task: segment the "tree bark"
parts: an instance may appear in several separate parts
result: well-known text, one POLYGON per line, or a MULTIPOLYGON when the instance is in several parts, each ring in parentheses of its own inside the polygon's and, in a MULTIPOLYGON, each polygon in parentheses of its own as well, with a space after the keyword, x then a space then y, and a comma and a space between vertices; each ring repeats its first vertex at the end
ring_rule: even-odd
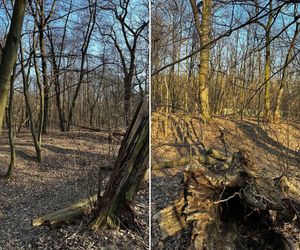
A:
POLYGON ((9 137, 10 151, 10 164, 7 172, 5 176, 6 179, 10 179, 12 175, 14 170, 16 157, 14 139, 14 133, 13 114, 13 109, 14 89, 14 82, 16 66, 15 66, 13 70, 13 73, 11 77, 10 95, 9 99, 8 118, 9 137))
MULTIPOLYGON (((208 81, 209 69, 210 51, 210 47, 208 46, 203 49, 200 52, 199 79, 199 91, 200 107, 201 117, 204 122, 209 122, 211 117, 210 113, 209 100, 209 92, 208 81)), ((197 31, 200 38, 200 46, 204 45, 209 44, 210 40, 211 27, 212 7, 212 0, 204 0, 202 7, 202 19, 200 25, 198 9, 195 0, 190 0, 193 12, 194 20, 197 31)))
POLYGON ((282 79, 281 80, 279 89, 278 94, 276 100, 274 112, 273 121, 275 122, 281 120, 281 110, 283 94, 285 85, 286 85, 286 78, 288 66, 292 53, 293 50, 296 43, 297 38, 299 33, 299 23, 297 23, 293 38, 292 39, 290 46, 287 53, 285 63, 283 67, 282 79))
POLYGON ((0 128, 0 135, 2 131, 3 120, 5 113, 5 108, 8 96, 10 83, 10 79, 13 68, 16 62, 17 56, 17 50, 19 45, 21 32, 22 28, 25 11, 26 5, 27 0, 16 0, 15 2, 10 29, 8 34, 5 46, 3 52, 1 60, 0 69, 0 128))
POLYGON ((270 102, 271 104, 270 95, 270 87, 271 67, 271 44, 270 46, 271 40, 271 26, 273 21, 272 12, 272 2, 271 0, 269 5, 270 7, 269 13, 267 26, 265 28, 266 35, 265 54, 265 76, 264 74, 265 90, 264 100, 265 108, 265 117, 266 121, 270 121, 270 102))
POLYGON ((114 171, 111 176, 103 197, 99 203, 100 210, 95 220, 91 225, 91 229, 96 230, 103 228, 118 228, 124 226, 128 228, 132 227, 134 223, 134 215, 132 209, 130 207, 137 192, 139 185, 142 180, 147 168, 149 148, 149 125, 148 102, 144 100, 139 106, 135 114, 123 141, 114 167, 114 171))
MULTIPOLYGON (((29 64, 27 72, 25 72, 24 57, 23 52, 22 43, 20 44, 21 64, 21 68, 23 84, 24 94, 26 106, 26 108, 28 115, 30 124, 30 128, 35 149, 37 157, 37 159, 40 163, 42 161, 41 146, 38 139, 36 135, 34 122, 33 118, 33 114, 30 103, 29 96, 29 78, 30 70, 30 66, 29 64)), ((31 59, 30 57, 29 60, 31 59)))

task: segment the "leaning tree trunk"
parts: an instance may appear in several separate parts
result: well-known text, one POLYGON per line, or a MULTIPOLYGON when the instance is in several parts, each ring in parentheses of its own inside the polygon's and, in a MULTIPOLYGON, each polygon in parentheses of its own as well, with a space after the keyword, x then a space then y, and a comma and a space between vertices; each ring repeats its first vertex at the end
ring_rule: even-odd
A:
MULTIPOLYGON (((181 198, 155 215, 153 220, 158 220, 161 231, 161 241, 176 235, 183 230, 190 230, 190 249, 287 249, 298 249, 291 240, 284 235, 284 223, 293 221, 299 224, 300 198, 299 192, 300 184, 299 180, 283 176, 273 179, 265 174, 259 167, 254 164, 250 153, 244 150, 238 150, 231 158, 223 157, 215 150, 210 150, 203 154, 206 157, 191 158, 189 165, 184 172, 181 198)), ((161 164, 161 168, 174 166, 170 164, 161 164)))
POLYGON ((17 50, 19 45, 24 16, 26 5, 27 0, 16 0, 14 6, 12 19, 10 29, 7 38, 5 46, 3 52, 0 67, 0 125, 0 134, 2 130, 3 120, 5 112, 6 103, 9 92, 10 80, 11 74, 17 58, 17 50))
POLYGON ((99 210, 96 218, 91 224, 91 228, 94 230, 105 228, 118 228, 123 226, 130 229, 134 223, 134 214, 131 208, 132 203, 138 190, 139 185, 147 169, 149 146, 149 124, 148 101, 143 101, 140 104, 126 133, 119 151, 118 157, 114 165, 114 169, 104 193, 100 195, 94 195, 89 198, 76 203, 68 207, 50 214, 35 218, 32 222, 33 226, 39 226, 45 224, 58 224, 64 222, 69 222, 83 215, 86 211, 90 209, 91 205, 90 201, 94 202, 98 201, 98 206, 99 210))
POLYGON ((130 228, 134 223, 134 215, 130 206, 137 192, 138 188, 147 168, 149 147, 149 125, 148 102, 145 101, 140 104, 135 114, 123 141, 114 167, 114 171, 111 176, 103 197, 99 202, 100 209, 96 220, 91 224, 91 228, 95 230, 103 228, 117 228, 123 225, 130 228))

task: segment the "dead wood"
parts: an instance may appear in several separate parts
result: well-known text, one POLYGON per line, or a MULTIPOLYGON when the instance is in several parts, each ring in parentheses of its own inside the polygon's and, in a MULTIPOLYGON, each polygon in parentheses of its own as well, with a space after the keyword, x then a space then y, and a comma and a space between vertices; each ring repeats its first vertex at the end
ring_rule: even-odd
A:
POLYGON ((32 220, 32 226, 51 225, 55 225, 65 223, 69 223, 81 217, 82 216, 93 207, 93 204, 95 204, 97 200, 97 195, 94 195, 90 197, 82 200, 70 206, 48 214, 38 217, 37 217, 32 220))
POLYGON ((113 229, 123 226, 127 228, 134 225, 134 213, 131 206, 147 168, 149 147, 148 138, 149 140, 149 126, 148 103, 145 99, 138 107, 134 116, 132 122, 127 131, 119 151, 119 153, 114 165, 114 170, 111 175, 110 179, 104 192, 100 195, 101 200, 97 201, 97 194, 89 198, 76 203, 68 207, 46 215, 33 219, 32 226, 38 226, 48 224, 52 225, 55 224, 72 222, 73 220, 82 216, 85 212, 91 208, 91 203, 98 202, 98 209, 96 219, 91 223, 90 227, 94 230, 109 228, 113 229))
POLYGON ((76 126, 80 128, 96 132, 104 132, 109 133, 113 136, 123 136, 121 137, 125 136, 126 132, 124 131, 119 130, 115 130, 103 129, 90 127, 82 125, 77 124, 76 126))
MULTIPOLYGON (((299 221, 300 203, 300 181, 296 179, 289 179, 285 177, 278 179, 273 179, 261 172, 253 162, 250 153, 244 150, 240 150, 232 155, 231 161, 218 152, 210 149, 206 151, 205 155, 177 161, 177 166, 184 162, 187 166, 184 172, 183 185, 180 199, 164 209, 154 216, 159 222, 162 233, 162 240, 175 235, 185 228, 191 228, 191 249, 248 249, 252 247, 279 249, 284 249, 292 244, 276 227, 295 220, 299 221), (272 219, 271 214, 275 214, 272 219)), ((163 163, 169 167, 170 164, 163 163)))
POLYGON ((230 157, 226 157, 225 155, 218 151, 213 149, 209 149, 207 150, 203 150, 203 154, 190 156, 181 158, 176 160, 167 161, 158 163, 152 165, 152 170, 159 170, 167 168, 172 168, 180 166, 183 166, 187 165, 196 161, 200 164, 204 164, 214 166, 218 168, 222 168, 225 169, 229 167, 229 162, 230 164, 231 159, 230 157))

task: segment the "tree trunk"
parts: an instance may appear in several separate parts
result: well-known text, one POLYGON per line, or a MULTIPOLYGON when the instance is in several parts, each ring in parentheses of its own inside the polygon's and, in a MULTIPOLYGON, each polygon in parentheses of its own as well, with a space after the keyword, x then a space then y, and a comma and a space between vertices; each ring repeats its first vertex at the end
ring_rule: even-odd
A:
MULTIPOLYGON (((39 147, 41 147, 42 141, 42 135, 44 127, 45 113, 45 97, 44 92, 45 86, 41 84, 39 72, 39 66, 37 60, 36 47, 35 36, 33 36, 33 58, 35 71, 36 77, 36 81, 39 89, 40 105, 39 125, 38 135, 38 139, 39 147)), ((26 91, 28 92, 28 86, 26 91)))
POLYGON ((148 102, 144 100, 139 106, 128 129, 122 144, 114 167, 114 171, 111 176, 103 197, 99 204, 100 210, 95 221, 91 224, 91 228, 95 230, 103 228, 116 228, 123 226, 131 229, 134 222, 134 215, 130 206, 138 190, 139 185, 142 180, 147 168, 149 148, 149 125, 148 102))
MULTIPOLYGON (((66 131, 65 124, 66 124, 65 115, 62 104, 61 103, 61 93, 59 75, 59 68, 60 62, 57 64, 55 56, 55 51, 52 36, 50 36, 50 30, 48 35, 50 44, 51 56, 51 61, 53 69, 54 79, 55 93, 56 105, 58 113, 59 119, 59 123, 60 129, 63 133, 64 132, 66 131)), ((64 31, 63 39, 64 41, 65 33, 65 32, 64 31)), ((62 53, 61 51, 60 55, 62 53)), ((62 52, 62 47, 61 50, 62 52)))
POLYGON ((44 111, 44 115, 40 118, 43 119, 42 124, 42 133, 46 135, 47 130, 49 114, 49 94, 50 88, 47 77, 47 58, 45 45, 44 30, 45 25, 44 22, 44 17, 42 12, 41 17, 41 23, 39 27, 39 40, 41 53, 42 67, 42 73, 44 90, 43 96, 44 102, 43 113, 44 111))
POLYGON ((33 114, 30 103, 29 96, 29 82, 30 66, 28 66, 27 74, 25 71, 24 58, 22 44, 21 42, 20 46, 21 62, 21 68, 23 84, 24 94, 26 106, 26 108, 28 115, 30 124, 30 128, 31 132, 38 161, 40 162, 42 161, 41 148, 39 141, 36 135, 34 122, 33 118, 33 114))
POLYGON ((272 1, 270 1, 270 8, 269 13, 267 26, 265 27, 266 35, 266 40, 265 49, 266 47, 265 54, 265 73, 264 77, 265 89, 264 101, 265 107, 265 117, 266 121, 270 121, 270 102, 271 104, 270 97, 270 87, 271 67, 271 48, 270 44, 271 40, 271 26, 273 21, 272 12, 272 1))
POLYGON ((14 133, 13 114, 13 108, 14 88, 14 82, 16 65, 13 70, 13 73, 11 77, 10 95, 9 99, 8 118, 9 138, 10 147, 11 155, 10 164, 7 172, 5 178, 7 179, 11 178, 12 175, 14 170, 15 164, 16 155, 15 150, 14 137, 14 133))
POLYGON ((70 131, 71 127, 73 124, 73 114, 75 110, 76 104, 79 94, 84 77, 86 73, 84 67, 86 63, 86 57, 90 42, 90 39, 93 32, 96 21, 96 6, 93 6, 93 9, 90 10, 90 13, 88 25, 87 29, 85 33, 83 44, 81 48, 81 59, 80 74, 77 87, 76 88, 74 96, 72 100, 69 112, 67 124, 66 129, 66 131, 70 131))
POLYGON ((124 106, 125 118, 126 126, 128 126, 130 122, 131 105, 130 100, 131 102, 131 88, 133 76, 130 73, 124 77, 124 106))
MULTIPOLYGON (((206 47, 200 51, 199 79, 199 91, 200 107, 201 117, 204 122, 209 122, 210 118, 211 118, 209 104, 209 91, 208 82, 209 68, 210 52, 210 48, 206 47)), ((210 42, 211 25, 212 7, 212 0, 204 0, 202 7, 202 20, 200 25, 198 9, 195 0, 190 0, 193 11, 195 25, 200 39, 200 46, 204 46, 210 42)))
POLYGON ((286 84, 286 78, 288 65, 291 57, 292 52, 296 42, 299 32, 299 23, 297 23, 296 26, 295 32, 289 48, 288 52, 286 56, 285 63, 283 67, 282 79, 281 80, 279 89, 275 105, 273 120, 275 122, 280 120, 281 118, 281 112, 282 100, 284 88, 286 84))
POLYGON ((21 32, 22 28, 25 11, 26 5, 27 0, 16 0, 15 2, 10 29, 8 34, 5 46, 3 52, 0 67, 0 125, 0 135, 2 131, 3 120, 5 113, 5 108, 9 91, 11 73, 16 62, 17 56, 17 50, 19 45, 21 32))

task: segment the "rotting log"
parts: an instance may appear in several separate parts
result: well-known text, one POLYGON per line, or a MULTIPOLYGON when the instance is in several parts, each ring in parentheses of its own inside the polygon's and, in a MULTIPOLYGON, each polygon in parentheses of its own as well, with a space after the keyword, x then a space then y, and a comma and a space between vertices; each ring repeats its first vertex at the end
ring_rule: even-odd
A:
POLYGON ((230 165, 223 168, 221 163, 217 170, 213 165, 205 164, 205 162, 190 161, 184 172, 182 192, 179 199, 153 216, 158 221, 161 232, 161 240, 165 240, 188 228, 191 232, 190 243, 191 249, 289 249, 297 249, 296 245, 283 232, 283 224, 288 223, 299 223, 300 201, 300 180, 283 177, 273 179, 265 174, 253 163, 250 153, 244 150, 240 150, 232 155, 230 165))
POLYGON ((90 197, 82 200, 68 207, 59 210, 49 214, 35 218, 32 221, 32 226, 37 227, 35 226, 48 225, 55 225, 65 223, 69 223, 81 217, 87 212, 92 209, 94 203, 95 204, 97 200, 97 195, 94 195, 90 197))

